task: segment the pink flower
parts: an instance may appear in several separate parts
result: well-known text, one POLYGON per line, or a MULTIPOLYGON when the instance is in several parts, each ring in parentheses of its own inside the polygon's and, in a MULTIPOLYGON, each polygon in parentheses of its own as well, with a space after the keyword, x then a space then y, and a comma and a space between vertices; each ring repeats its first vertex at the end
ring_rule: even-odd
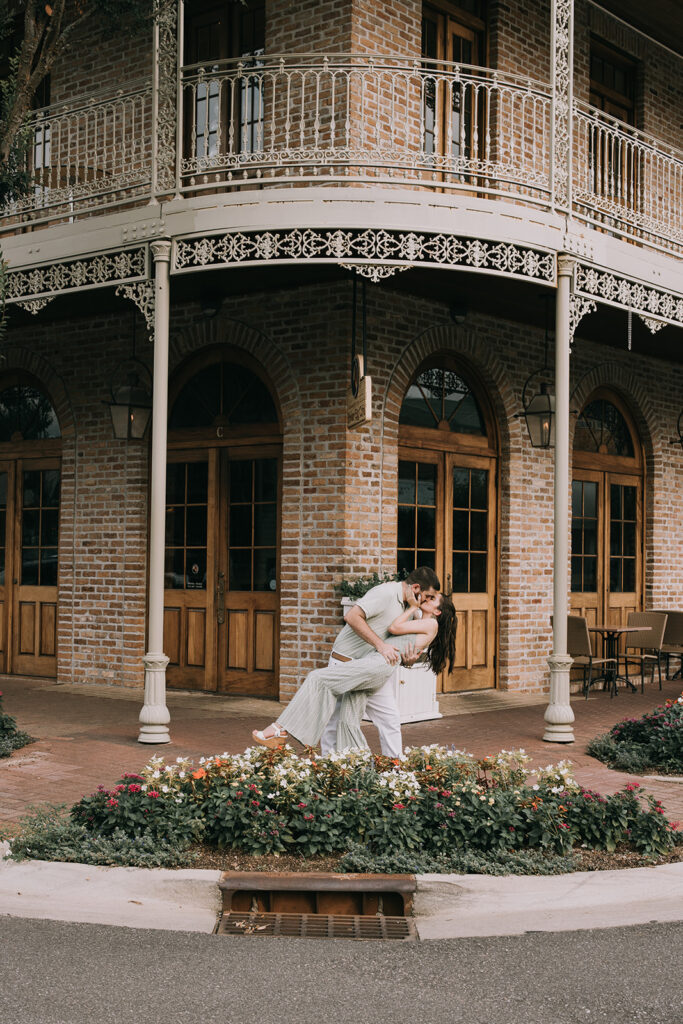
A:
POLYGON ((148 792, 148 796, 151 798, 155 799, 159 797, 159 792, 155 790, 152 790, 148 792))
POLYGON ((115 799, 111 798, 107 801, 106 806, 111 807, 117 807, 119 802, 115 799))
POLYGON ((297 806, 300 808, 303 808, 307 806, 308 805, 304 802, 299 802, 297 806))
POLYGON ((402 803, 397 803, 393 804, 393 809, 404 809, 405 805, 402 803))
POLYGON ((141 787, 139 784, 133 783, 128 786, 128 791, 131 793, 138 793, 141 791, 141 787))
POLYGON ((303 816, 304 820, 309 821, 313 820, 314 819, 314 815, 312 814, 307 814, 303 816))

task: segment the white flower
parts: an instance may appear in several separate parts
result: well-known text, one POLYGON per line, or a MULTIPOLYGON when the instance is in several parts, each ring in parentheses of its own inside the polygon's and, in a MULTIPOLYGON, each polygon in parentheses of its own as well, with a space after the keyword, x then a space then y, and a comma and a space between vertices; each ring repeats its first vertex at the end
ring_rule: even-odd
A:
POLYGON ((539 790, 539 784, 534 784, 532 787, 533 790, 539 790))

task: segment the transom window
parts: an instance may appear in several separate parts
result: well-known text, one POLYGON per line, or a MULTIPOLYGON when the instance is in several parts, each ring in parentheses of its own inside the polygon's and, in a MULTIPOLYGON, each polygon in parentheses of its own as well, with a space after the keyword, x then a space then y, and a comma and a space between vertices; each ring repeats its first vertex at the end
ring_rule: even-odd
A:
POLYGON ((451 432, 486 436, 485 421, 478 403, 468 383, 455 371, 440 366, 422 371, 409 388, 402 405, 399 423, 408 425, 438 429, 451 432))
POLYGON ((58 418, 49 398, 33 386, 19 382, 0 390, 0 442, 23 440, 40 440, 61 437, 58 418))
POLYGON ((635 452, 630 430, 622 414, 617 407, 605 399, 600 398, 592 401, 586 405, 578 418, 573 447, 578 451, 601 453, 624 457, 635 458, 635 452))
POLYGON ((173 405, 169 419, 169 428, 182 429, 206 427, 237 427, 247 424, 278 424, 278 415, 273 399, 266 385, 254 372, 242 365, 228 361, 210 365, 201 370, 184 385, 173 405))

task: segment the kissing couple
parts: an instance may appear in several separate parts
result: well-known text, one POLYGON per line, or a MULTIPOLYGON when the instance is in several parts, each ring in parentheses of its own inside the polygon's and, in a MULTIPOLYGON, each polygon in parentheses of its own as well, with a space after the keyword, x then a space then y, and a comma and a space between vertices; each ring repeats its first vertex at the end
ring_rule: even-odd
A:
POLYGON ((440 580, 429 567, 417 567, 402 581, 381 584, 371 589, 345 613, 345 625, 337 637, 327 666, 311 672, 278 719, 263 730, 253 730, 252 737, 256 743, 273 749, 282 746, 292 737, 305 746, 315 747, 320 741, 323 754, 357 748, 369 749, 361 728, 361 719, 367 713, 378 728, 382 753, 393 758, 401 757, 402 745, 399 713, 390 680, 399 662, 408 667, 421 658, 436 673, 454 668, 457 619, 451 597, 440 593, 440 580))

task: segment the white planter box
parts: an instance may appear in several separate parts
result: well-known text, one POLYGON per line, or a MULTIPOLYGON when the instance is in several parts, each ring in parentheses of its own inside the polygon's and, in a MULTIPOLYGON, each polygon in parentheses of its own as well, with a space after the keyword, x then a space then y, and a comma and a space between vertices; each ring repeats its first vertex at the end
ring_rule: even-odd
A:
POLYGON ((394 690, 400 714, 401 724, 412 722, 441 718, 436 693, 436 675, 427 667, 420 664, 409 668, 400 665, 391 680, 394 690))

